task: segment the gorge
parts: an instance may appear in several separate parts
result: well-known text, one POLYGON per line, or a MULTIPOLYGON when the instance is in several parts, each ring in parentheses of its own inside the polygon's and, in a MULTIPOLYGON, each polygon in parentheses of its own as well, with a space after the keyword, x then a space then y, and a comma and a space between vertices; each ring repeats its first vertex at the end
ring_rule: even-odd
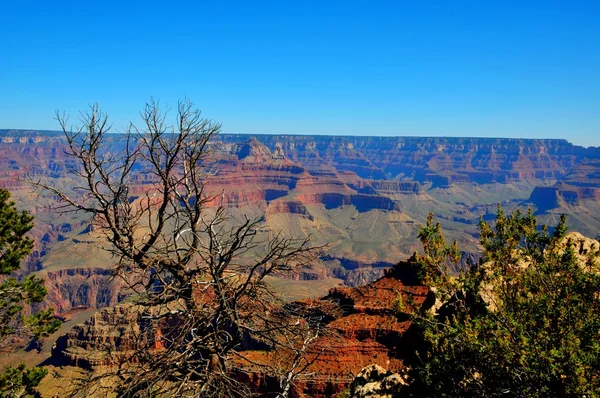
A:
MULTIPOLYGON (((464 251, 477 252, 476 227, 479 216, 494 213, 496 205, 500 203, 508 209, 533 207, 540 221, 552 224, 560 213, 568 213, 570 228, 594 237, 600 222, 597 209, 600 195, 600 148, 575 146, 564 140, 494 139, 489 138, 304 136, 270 135, 253 136, 221 134, 211 144, 210 173, 205 180, 210 193, 221 194, 234 219, 247 215, 262 218, 261 233, 284 230, 297 237, 311 236, 315 244, 328 244, 327 255, 299 277, 311 279, 338 278, 351 285, 368 282, 381 275, 381 266, 388 266, 410 255, 416 248, 416 233, 429 211, 435 213, 450 238, 458 240, 464 251)), ((64 278, 63 282, 73 280, 78 272, 91 272, 101 278, 102 271, 81 271, 90 268, 110 269, 110 259, 98 247, 98 238, 89 227, 89 221, 75 215, 59 215, 49 208, 55 198, 32 191, 26 180, 43 178, 69 190, 71 182, 67 170, 73 166, 64 154, 65 142, 62 133, 49 131, 0 130, 0 187, 10 188, 22 209, 32 209, 36 219, 34 238, 37 246, 27 265, 28 272, 50 272, 51 278, 64 278), (83 253, 94 253, 83 261, 83 253), (74 268, 70 275, 62 270, 74 268)), ((81 299, 96 288, 80 288, 78 293, 53 294, 53 306, 69 310, 60 300, 70 296, 73 308, 84 304, 96 309, 95 299, 81 299)), ((140 170, 130 190, 142 189, 148 177, 140 170)), ((120 138, 115 133, 116 149, 120 138)))

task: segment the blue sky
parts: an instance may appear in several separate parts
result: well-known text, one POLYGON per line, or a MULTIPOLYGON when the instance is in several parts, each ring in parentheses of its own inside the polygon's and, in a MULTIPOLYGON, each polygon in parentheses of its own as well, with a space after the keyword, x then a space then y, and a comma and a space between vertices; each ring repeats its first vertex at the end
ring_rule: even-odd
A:
POLYGON ((75 116, 91 102, 98 102, 112 117, 115 128, 139 119, 138 112, 152 96, 173 107, 184 96, 194 101, 206 117, 223 122, 223 132, 310 134, 469 136, 566 138, 579 145, 600 145, 600 1, 424 1, 278 1, 112 2, 3 0, 0 4, 0 128, 57 129, 53 115, 57 109, 75 116))

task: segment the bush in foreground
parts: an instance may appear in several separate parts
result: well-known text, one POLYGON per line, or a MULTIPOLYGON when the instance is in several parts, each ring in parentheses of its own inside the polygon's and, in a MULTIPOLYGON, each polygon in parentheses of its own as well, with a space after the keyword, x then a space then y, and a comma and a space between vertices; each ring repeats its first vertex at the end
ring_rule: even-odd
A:
POLYGON ((415 319, 421 330, 422 344, 414 363, 411 393, 416 396, 522 396, 529 397, 596 396, 600 394, 600 276, 598 272, 598 245, 587 241, 576 241, 566 236, 566 220, 564 216, 551 233, 546 226, 539 226, 531 211, 525 214, 518 211, 507 216, 499 206, 494 226, 480 220, 481 242, 484 258, 467 272, 455 278, 449 277, 447 263, 455 260, 456 246, 447 246, 439 226, 430 218, 419 234, 425 250, 418 258, 424 281, 434 289, 437 299, 444 303, 436 312, 423 313, 415 319))

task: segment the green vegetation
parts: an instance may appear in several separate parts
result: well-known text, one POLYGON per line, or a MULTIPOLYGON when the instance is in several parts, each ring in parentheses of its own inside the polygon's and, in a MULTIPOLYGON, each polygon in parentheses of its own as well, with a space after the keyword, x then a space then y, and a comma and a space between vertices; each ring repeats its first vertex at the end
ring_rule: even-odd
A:
POLYGON ((341 392, 336 395, 335 398, 350 398, 351 396, 351 394, 350 387, 347 387, 341 392))
POLYGON ((444 265, 449 261, 454 261, 455 245, 447 247, 440 228, 430 218, 419 234, 426 252, 418 257, 423 278, 434 290, 441 305, 435 313, 422 314, 415 319, 421 330, 422 346, 414 360, 412 392, 416 396, 509 396, 518 397, 583 396, 592 397, 600 395, 600 277, 597 266, 598 248, 583 242, 574 242, 565 238, 567 218, 563 216, 553 232, 538 224, 531 212, 524 214, 518 211, 507 216, 499 206, 495 226, 480 220, 481 242, 484 258, 467 272, 455 278, 449 277, 444 265))
POLYGON ((450 271, 449 265, 453 262, 456 263, 460 260, 460 252, 456 241, 450 246, 446 245, 446 241, 439 223, 433 223, 433 214, 429 213, 426 225, 420 228, 418 237, 421 241, 424 248, 424 255, 417 256, 417 266, 416 275, 419 281, 431 286, 437 286, 444 283, 448 283, 448 279, 450 271))
POLYGON ((403 313, 405 309, 404 301, 403 300, 402 293, 398 292, 396 297, 393 301, 392 306, 394 314, 398 316, 399 315, 403 313))
MULTIPOLYGON (((46 295, 46 290, 43 285, 43 280, 30 276, 20 280, 8 276, 19 269, 21 260, 31 252, 34 243, 25 234, 31 230, 33 218, 27 211, 19 212, 16 208, 14 202, 10 201, 10 193, 5 190, 0 190, 0 279, 0 332, 0 347, 4 346, 10 338, 28 336, 33 337, 35 341, 57 330, 61 322, 54 318, 52 309, 48 309, 26 316, 22 313, 26 304, 40 303, 46 295)), ((25 364, 14 367, 8 366, 0 376, 0 396, 4 397, 36 395, 35 388, 47 372, 42 368, 26 369, 25 364)))

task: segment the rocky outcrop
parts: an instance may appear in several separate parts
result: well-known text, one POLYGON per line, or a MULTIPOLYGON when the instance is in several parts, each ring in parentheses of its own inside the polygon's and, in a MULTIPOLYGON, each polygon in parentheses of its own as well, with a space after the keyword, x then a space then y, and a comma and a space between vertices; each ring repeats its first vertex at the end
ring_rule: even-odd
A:
POLYGON ((233 150, 238 159, 242 162, 247 163, 255 163, 268 162, 274 159, 284 159, 283 154, 280 147, 276 157, 274 156, 266 146, 254 138, 249 140, 249 141, 236 145, 233 150))
MULTIPOLYGON (((412 267, 408 262, 402 262, 385 271, 384 277, 363 287, 331 289, 328 295, 321 299, 297 303, 314 310, 321 308, 331 308, 332 302, 342 311, 322 312, 321 316, 327 324, 325 333, 317 339, 311 349, 314 353, 318 353, 306 371, 313 376, 306 377, 296 383, 295 392, 299 397, 321 397, 334 396, 349 388, 355 378, 365 366, 373 364, 390 370, 384 378, 404 369, 403 360, 403 353, 411 350, 405 337, 411 325, 410 314, 424 304, 428 296, 428 288, 414 284, 414 278, 411 273, 412 267)), ((272 363, 277 352, 258 350, 242 352, 247 361, 239 360, 240 367, 253 374, 252 379, 266 380, 254 374, 260 371, 254 364, 272 363)), ((388 380, 390 385, 394 384, 395 376, 388 380)), ((258 393, 266 391, 258 389, 258 393)))
POLYGON ((349 187, 360 193, 367 194, 381 193, 382 194, 404 194, 409 195, 414 194, 418 194, 422 192, 422 187, 418 182, 408 181, 384 180, 347 180, 346 183, 349 187))
POLYGON ((77 309, 98 309, 115 305, 128 295, 123 282, 114 278, 110 270, 95 268, 74 268, 47 272, 45 276, 45 285, 48 291, 46 299, 47 305, 55 309, 57 314, 68 312, 77 309))
POLYGON ((299 195, 298 198, 301 202, 309 204, 323 204, 327 210, 347 205, 355 206, 359 212, 365 212, 373 210, 399 211, 398 204, 389 198, 384 196, 376 195, 354 194, 328 193, 321 193, 317 194, 311 194, 299 195))
POLYGON ((270 202, 266 210, 265 215, 267 218, 269 215, 285 213, 286 214, 293 214, 302 216, 311 221, 315 218, 310 214, 304 205, 301 201, 290 201, 276 200, 271 202, 270 202))
POLYGON ((59 338, 52 349, 52 362, 59 364, 66 364, 90 370, 105 366, 109 366, 121 363, 135 363, 136 359, 135 353, 139 339, 140 334, 144 327, 139 308, 129 305, 120 305, 101 310, 82 324, 76 325, 65 335, 59 338))
POLYGON ((350 398, 393 398, 401 396, 402 388, 408 384, 407 379, 398 373, 391 372, 376 364, 372 364, 362 369, 353 381, 350 390, 350 398))
POLYGON ((538 213, 543 213, 553 209, 560 209, 566 206, 577 206, 586 201, 596 202, 600 201, 600 186, 580 186, 563 183, 561 182, 549 187, 536 187, 533 191, 527 202, 535 205, 538 213))

